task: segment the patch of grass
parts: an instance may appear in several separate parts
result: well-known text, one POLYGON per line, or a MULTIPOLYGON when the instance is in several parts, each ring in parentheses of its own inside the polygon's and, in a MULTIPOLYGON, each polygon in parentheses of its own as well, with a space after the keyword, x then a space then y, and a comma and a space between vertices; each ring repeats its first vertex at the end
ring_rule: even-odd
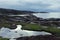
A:
POLYGON ((10 40, 6 38, 1 38, 0 36, 0 40, 10 40))
POLYGON ((49 32, 56 36, 59 36, 60 38, 60 29, 59 29, 55 27, 49 27, 45 29, 43 29, 44 31, 49 32))
POLYGON ((25 24, 23 27, 23 29, 27 29, 36 30, 41 30, 42 27, 40 25, 36 24, 25 24))
POLYGON ((57 35, 60 36, 60 29, 56 28, 58 27, 54 27, 46 26, 49 28, 44 28, 40 25, 36 24, 25 24, 27 23, 23 24, 23 29, 33 30, 38 31, 36 30, 43 31, 44 31, 52 33, 57 35))

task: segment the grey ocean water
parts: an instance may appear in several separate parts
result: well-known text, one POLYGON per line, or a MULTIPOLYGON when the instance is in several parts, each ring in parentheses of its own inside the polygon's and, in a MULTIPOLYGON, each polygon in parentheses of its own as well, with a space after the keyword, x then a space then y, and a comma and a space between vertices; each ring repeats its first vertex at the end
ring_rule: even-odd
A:
POLYGON ((60 12, 52 12, 48 13, 34 13, 32 14, 38 17, 46 19, 47 18, 60 18, 60 12))

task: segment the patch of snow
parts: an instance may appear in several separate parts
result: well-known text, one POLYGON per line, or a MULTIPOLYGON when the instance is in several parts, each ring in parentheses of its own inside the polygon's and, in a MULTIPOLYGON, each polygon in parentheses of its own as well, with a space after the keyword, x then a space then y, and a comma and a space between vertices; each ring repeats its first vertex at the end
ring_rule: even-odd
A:
POLYGON ((0 30, 0 36, 4 38, 10 38, 10 40, 13 40, 11 39, 16 40, 13 38, 16 38, 28 36, 32 36, 43 35, 50 35, 52 34, 47 32, 41 31, 43 32, 32 31, 24 30, 20 29, 23 27, 21 25, 17 25, 17 28, 12 30, 11 29, 2 27, 0 30))
POLYGON ((56 27, 59 29, 60 29, 60 27, 56 27))

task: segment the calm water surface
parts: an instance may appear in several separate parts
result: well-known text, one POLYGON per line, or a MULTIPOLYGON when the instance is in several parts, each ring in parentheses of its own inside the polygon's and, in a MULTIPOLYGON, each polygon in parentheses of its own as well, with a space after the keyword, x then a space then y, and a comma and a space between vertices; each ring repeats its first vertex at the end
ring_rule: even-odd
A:
POLYGON ((32 14, 38 17, 45 18, 60 18, 60 13, 58 12, 51 12, 49 13, 34 13, 32 14))

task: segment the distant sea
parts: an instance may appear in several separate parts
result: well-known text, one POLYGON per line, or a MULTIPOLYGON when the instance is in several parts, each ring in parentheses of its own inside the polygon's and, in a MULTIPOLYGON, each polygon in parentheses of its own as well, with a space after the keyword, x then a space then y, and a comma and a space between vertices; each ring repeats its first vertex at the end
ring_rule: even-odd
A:
POLYGON ((34 13, 32 14, 38 17, 46 19, 47 18, 60 18, 60 12, 52 12, 48 13, 34 13))

